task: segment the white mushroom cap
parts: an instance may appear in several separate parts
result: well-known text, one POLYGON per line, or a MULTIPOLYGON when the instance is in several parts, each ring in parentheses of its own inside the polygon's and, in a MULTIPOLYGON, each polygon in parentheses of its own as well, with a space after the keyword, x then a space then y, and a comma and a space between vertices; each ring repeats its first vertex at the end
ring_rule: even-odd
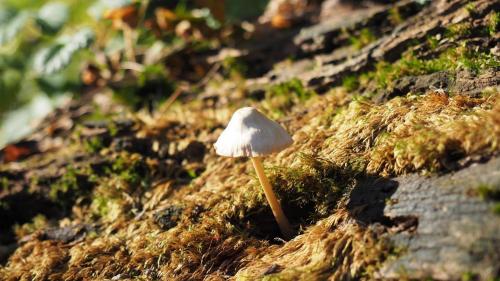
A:
POLYGON ((289 134, 277 123, 269 119, 253 107, 244 107, 236 111, 233 115, 228 125, 219 137, 217 141, 214 145, 217 154, 222 156, 235 157, 254 157, 263 156, 278 152, 291 145, 293 141, 289 134))

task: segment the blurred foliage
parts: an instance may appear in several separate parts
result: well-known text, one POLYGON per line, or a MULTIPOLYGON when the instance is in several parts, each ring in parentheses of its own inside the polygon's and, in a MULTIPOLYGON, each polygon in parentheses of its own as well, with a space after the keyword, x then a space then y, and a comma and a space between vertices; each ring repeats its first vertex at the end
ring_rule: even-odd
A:
POLYGON ((173 1, 147 0, 95 0, 91 1, 63 0, 46 1, 40 0, 5 0, 0 5, 0 140, 2 136, 2 121, 7 113, 30 103, 34 97, 42 95, 51 99, 62 94, 77 96, 97 90, 111 90, 118 99, 130 105, 135 109, 147 108, 151 110, 175 91, 176 83, 184 81, 191 82, 198 81, 209 71, 208 66, 194 60, 198 54, 219 48, 234 30, 235 23, 261 14, 268 0, 261 0, 250 5, 244 1, 189 0, 173 1))
POLYGON ((88 5, 76 1, 54 2, 40 1, 6 1, 0 5, 0 120, 6 112, 17 108, 27 103, 34 97, 41 94, 51 96, 74 91, 79 87, 79 67, 74 57, 84 58, 80 51, 89 47, 93 41, 95 35, 89 25, 84 23, 88 18, 85 14, 88 5))

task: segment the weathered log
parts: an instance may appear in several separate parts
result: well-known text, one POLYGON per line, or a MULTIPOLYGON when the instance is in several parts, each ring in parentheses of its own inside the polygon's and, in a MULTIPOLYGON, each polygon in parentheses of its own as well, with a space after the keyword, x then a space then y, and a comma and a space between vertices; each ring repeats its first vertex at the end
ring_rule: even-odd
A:
POLYGON ((378 273, 378 277, 385 280, 390 279, 398 280, 402 278, 417 279, 432 278, 438 280, 460 280, 464 274, 481 277, 481 280, 498 277, 500 270, 500 217, 492 208, 498 204, 498 198, 480 197, 481 189, 489 189, 491 193, 500 192, 500 158, 495 158, 486 163, 476 164, 456 172, 439 176, 424 177, 416 174, 394 178, 388 181, 367 181, 362 183, 352 192, 349 205, 352 210, 364 205, 363 211, 356 215, 357 219, 371 225, 380 223, 390 230, 384 235, 393 242, 399 254, 385 262, 378 273))

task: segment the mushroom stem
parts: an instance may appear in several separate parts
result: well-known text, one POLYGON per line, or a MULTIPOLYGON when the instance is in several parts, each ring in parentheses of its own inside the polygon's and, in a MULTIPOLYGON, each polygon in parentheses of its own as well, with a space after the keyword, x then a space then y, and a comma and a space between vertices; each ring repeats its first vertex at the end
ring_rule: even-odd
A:
POLYGON ((262 186, 266 197, 282 233, 286 239, 291 239, 293 236, 293 232, 288 220, 285 215, 274 193, 271 185, 269 181, 264 172, 264 169, 260 157, 251 157, 252 162, 255 169, 260 182, 262 186))

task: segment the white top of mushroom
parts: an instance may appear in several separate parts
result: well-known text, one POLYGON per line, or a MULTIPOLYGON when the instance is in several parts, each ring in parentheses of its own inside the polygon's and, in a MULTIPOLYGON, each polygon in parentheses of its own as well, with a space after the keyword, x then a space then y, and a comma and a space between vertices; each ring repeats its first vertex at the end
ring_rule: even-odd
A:
POLYGON ((289 134, 277 123, 269 119, 253 107, 244 107, 236 111, 233 115, 228 125, 219 137, 217 141, 214 145, 217 154, 222 156, 235 157, 255 157, 268 155, 272 153, 278 152, 291 145, 293 141, 289 134))

